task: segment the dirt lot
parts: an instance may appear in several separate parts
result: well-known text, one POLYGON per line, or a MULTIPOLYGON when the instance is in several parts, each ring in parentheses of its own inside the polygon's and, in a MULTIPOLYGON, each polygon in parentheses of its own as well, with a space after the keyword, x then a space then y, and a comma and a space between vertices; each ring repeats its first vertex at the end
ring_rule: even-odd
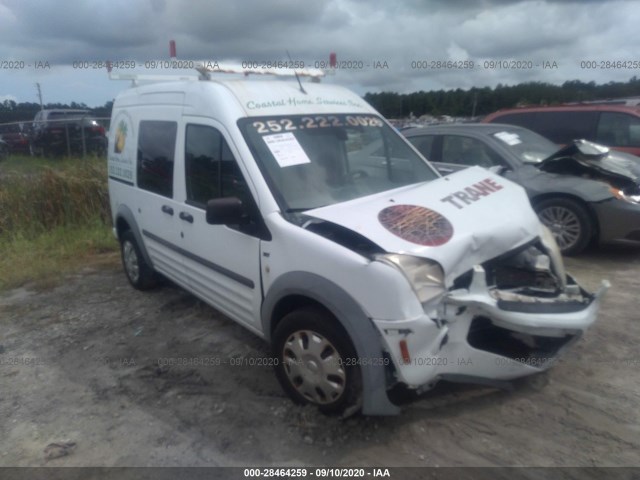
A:
POLYGON ((602 277, 614 284, 604 303, 599 321, 548 375, 518 382, 513 393, 473 386, 442 385, 405 407, 402 416, 387 418, 326 418, 311 408, 294 406, 283 394, 270 368, 231 365, 235 360, 267 357, 268 349, 263 342, 180 289, 169 285, 147 294, 131 289, 119 267, 85 270, 68 278, 63 286, 40 292, 28 287, 0 293, 0 466, 181 466, 198 465, 463 466, 640 466, 640 299, 640 249, 607 248, 567 261, 569 269, 585 285, 594 290, 602 277), (47 460, 44 450, 48 444, 74 441, 73 448, 49 447, 49 456, 63 450, 69 455, 47 460), (205 365, 167 367, 168 359, 196 358, 205 365), (214 365, 222 358, 227 364, 214 365))

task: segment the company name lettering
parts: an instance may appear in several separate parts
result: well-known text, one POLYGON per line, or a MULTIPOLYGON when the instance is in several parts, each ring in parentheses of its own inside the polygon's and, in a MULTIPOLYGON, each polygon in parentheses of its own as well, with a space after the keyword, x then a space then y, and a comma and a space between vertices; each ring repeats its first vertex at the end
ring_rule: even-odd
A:
POLYGON ((247 109, 252 110, 265 108, 312 105, 336 105, 357 107, 361 107, 362 105, 351 100, 332 99, 328 98, 317 97, 314 99, 299 98, 291 97, 289 98, 262 102, 250 100, 246 104, 247 109))
POLYGON ((483 197, 487 196, 503 188, 503 186, 488 178, 480 182, 467 187, 463 190, 455 192, 441 199, 440 202, 447 202, 453 205, 459 209, 461 209, 477 201, 483 197))

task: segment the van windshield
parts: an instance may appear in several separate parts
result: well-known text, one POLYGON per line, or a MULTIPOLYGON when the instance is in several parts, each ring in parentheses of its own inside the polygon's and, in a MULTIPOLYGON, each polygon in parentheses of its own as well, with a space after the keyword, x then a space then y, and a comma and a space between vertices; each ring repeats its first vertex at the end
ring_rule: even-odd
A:
POLYGON ((433 180, 439 176, 428 163, 411 149, 403 139, 377 116, 360 114, 346 115, 298 115, 246 118, 239 120, 239 126, 277 200, 286 211, 293 212, 316 208, 354 199, 411 184, 433 180))

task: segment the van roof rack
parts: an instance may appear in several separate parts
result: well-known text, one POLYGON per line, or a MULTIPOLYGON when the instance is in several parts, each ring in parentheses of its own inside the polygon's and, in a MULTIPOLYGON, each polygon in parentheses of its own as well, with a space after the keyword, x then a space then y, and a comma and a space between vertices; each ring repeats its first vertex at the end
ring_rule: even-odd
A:
POLYGON ((205 61, 195 68, 202 75, 207 75, 213 73, 220 73, 243 74, 246 76, 253 74, 258 75, 269 75, 289 77, 301 77, 320 78, 326 75, 325 71, 315 68, 289 68, 279 67, 263 68, 259 65, 254 65, 247 67, 241 64, 210 62, 205 61))
POLYGON ((190 81, 205 80, 210 80, 212 74, 222 73, 225 74, 241 74, 245 76, 254 75, 270 75, 282 77, 309 77, 314 82, 319 82, 320 78, 331 72, 326 72, 323 70, 315 68, 296 68, 298 69, 277 67, 267 68, 261 68, 261 65, 253 65, 248 67, 241 64, 227 63, 222 63, 214 61, 199 61, 195 62, 184 62, 194 64, 198 75, 184 75, 160 74, 112 73, 108 65, 109 78, 112 80, 130 80, 134 86, 142 82, 190 81))

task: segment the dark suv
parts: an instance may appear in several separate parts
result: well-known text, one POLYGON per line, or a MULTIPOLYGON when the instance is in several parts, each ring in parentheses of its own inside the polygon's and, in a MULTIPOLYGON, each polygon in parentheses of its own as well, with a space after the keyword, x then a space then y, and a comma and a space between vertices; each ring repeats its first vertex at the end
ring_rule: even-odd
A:
POLYGON ((635 155, 640 155, 640 107, 610 104, 578 104, 553 107, 527 107, 501 110, 491 114, 483 119, 483 123, 499 123, 520 126, 534 131, 560 145, 566 145, 577 139, 584 139, 635 155))
POLYGON ((87 110, 42 110, 37 113, 34 119, 31 135, 31 153, 47 156, 60 156, 70 154, 82 155, 83 153, 103 155, 106 151, 107 140, 104 127, 93 118, 87 110))

